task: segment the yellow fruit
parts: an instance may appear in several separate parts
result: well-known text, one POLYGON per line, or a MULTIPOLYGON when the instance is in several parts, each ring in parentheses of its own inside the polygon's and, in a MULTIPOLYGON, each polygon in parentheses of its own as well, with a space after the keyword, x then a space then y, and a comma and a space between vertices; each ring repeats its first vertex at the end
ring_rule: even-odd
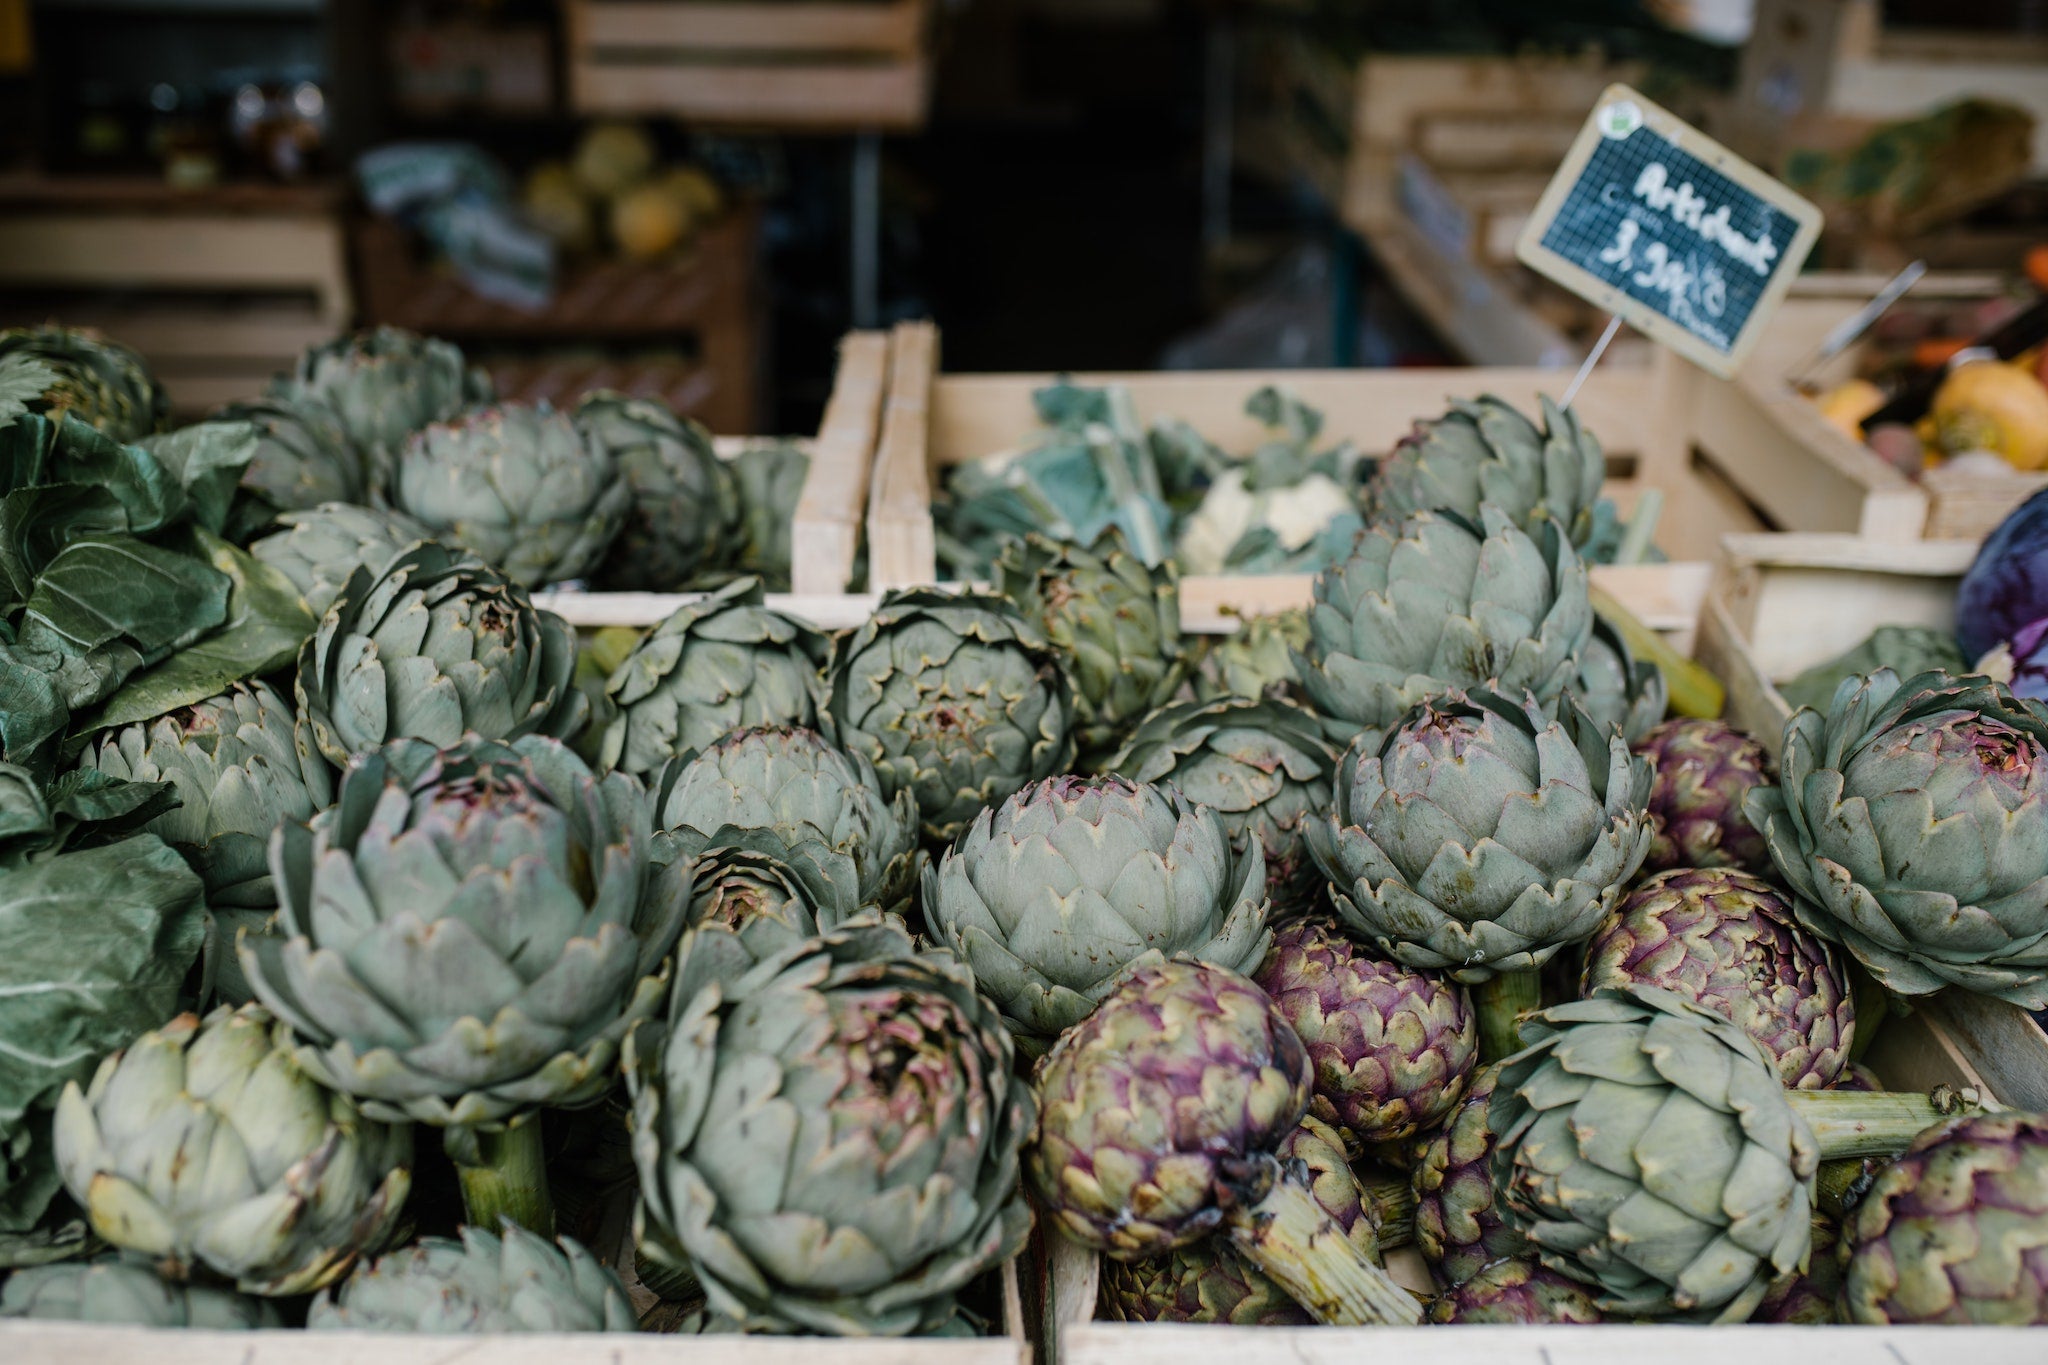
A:
POLYGON ((2048 390, 2032 375, 2017 367, 1992 360, 1968 362, 1950 373, 1935 396, 1931 411, 1940 448, 1951 455, 1971 450, 1991 450, 2017 469, 2031 471, 2048 467, 2048 390))
POLYGON ((1855 379, 1830 390, 1817 400, 1822 415, 1830 423, 1855 439, 1862 439, 1862 422, 1884 404, 1887 395, 1873 383, 1863 379, 1855 379))
POLYGON ((655 182, 679 198, 689 211, 693 221, 702 222, 722 214, 725 204, 724 192, 708 172, 694 165, 678 165, 663 171, 655 182))
POLYGON ((650 184, 632 190, 612 202, 610 220, 612 237, 620 253, 632 260, 650 260, 669 254, 682 243, 690 228, 690 216, 677 197, 658 186, 650 184))
POLYGON ((616 197, 645 180, 652 171, 656 156, 655 146, 645 131, 637 125, 626 123, 599 123, 588 129, 577 146, 573 160, 573 171, 578 182, 587 193, 606 198, 616 197))
POLYGON ((529 176, 524 187, 522 201, 527 217, 568 253, 586 252, 594 247, 596 235, 595 222, 589 201, 569 168, 564 163, 552 162, 539 165, 529 176))

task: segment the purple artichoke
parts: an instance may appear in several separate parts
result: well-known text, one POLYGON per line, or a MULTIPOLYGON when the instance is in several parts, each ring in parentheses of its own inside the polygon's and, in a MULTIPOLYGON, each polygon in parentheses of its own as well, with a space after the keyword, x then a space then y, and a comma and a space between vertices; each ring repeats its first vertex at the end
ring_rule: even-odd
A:
POLYGON ((1838 1305, 1843 1322, 1871 1324, 1966 1324, 2011 1326, 2048 1324, 2048 1116, 2036 1114, 1973 1115, 1939 1124, 1920 1134, 1900 1157, 1887 1166, 1845 1219, 1840 1255, 1845 1270, 1838 1305))
POLYGON ((1439 1324, 1547 1325, 1554 1324, 1598 1324, 1604 1319, 1586 1286, 1530 1261, 1509 1259, 1493 1262, 1462 1283, 1449 1288, 1430 1305, 1429 1321, 1439 1324))
POLYGON ((1499 1076, 1498 1066, 1489 1066, 1476 1073, 1466 1096, 1449 1121, 1422 1145, 1412 1173, 1416 1200, 1414 1237, 1417 1247, 1445 1283, 1455 1286, 1471 1278, 1491 1262, 1527 1254, 1522 1235, 1506 1224, 1495 1204, 1491 1157, 1497 1140, 1489 1122, 1490 1100, 1499 1076))
POLYGON ((1655 833, 1643 869, 1651 873, 1677 868, 1735 867, 1760 872, 1770 869, 1770 855, 1762 837, 1742 813, 1745 793, 1771 781, 1768 755, 1759 742, 1718 720, 1674 719, 1652 729, 1635 747, 1636 753, 1650 760, 1655 771, 1648 805, 1655 833))
POLYGON ((1035 1141, 1025 1152, 1025 1176, 1056 1227, 1072 1239, 1118 1257, 1157 1257, 1221 1231, 1246 1258, 1280 1283, 1320 1321, 1414 1323, 1421 1307, 1346 1240, 1333 1219, 1284 1168, 1277 1152, 1309 1108, 1311 1072, 1304 1045, 1255 983, 1224 968, 1180 959, 1137 969, 1082 1022, 1066 1032, 1034 1070, 1041 1111, 1035 1141))
POLYGON ((1836 1297, 1843 1279, 1835 1252, 1839 1232, 1833 1220, 1816 1211, 1812 1219, 1813 1244, 1806 1271, 1783 1277, 1772 1284, 1749 1322, 1786 1325, 1825 1325, 1837 1322, 1836 1297))
POLYGON ((1834 1085, 1847 1063, 1855 1025, 1855 994, 1838 950, 1800 926, 1787 896, 1763 881, 1739 870, 1679 870, 1662 873, 1637 886, 1587 943, 1580 994, 1589 997, 1600 988, 1636 982, 1676 992, 1735 1022, 1775 1062, 1788 1088, 1819 1089, 1834 1085))
POLYGON ((1310 1112, 1336 1129, 1355 1152, 1364 1145, 1403 1140, 1436 1126, 1459 1101, 1477 1057, 1476 1020, 1464 989, 1436 973, 1375 959, 1344 938, 1310 921, 1283 927, 1255 978, 1306 1045, 1315 1076, 1310 1112))

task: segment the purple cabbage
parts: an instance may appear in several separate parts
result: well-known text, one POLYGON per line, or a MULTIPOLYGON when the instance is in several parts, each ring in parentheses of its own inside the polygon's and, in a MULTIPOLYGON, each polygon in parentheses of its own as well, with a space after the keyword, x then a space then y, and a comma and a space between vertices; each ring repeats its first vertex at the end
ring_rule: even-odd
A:
POLYGON ((2048 650, 2043 649, 2043 636, 2048 633, 2048 489, 2031 496, 1987 538, 1959 588, 1956 606, 1958 643, 1972 664, 2003 643, 2010 643, 2018 666, 2014 689, 2022 695, 2048 696, 2048 650))

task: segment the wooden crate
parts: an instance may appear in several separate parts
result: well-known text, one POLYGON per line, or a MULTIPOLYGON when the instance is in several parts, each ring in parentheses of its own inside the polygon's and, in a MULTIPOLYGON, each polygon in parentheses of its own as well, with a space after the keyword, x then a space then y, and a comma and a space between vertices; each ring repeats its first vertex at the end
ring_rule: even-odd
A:
POLYGON ((815 0, 714 3, 695 0, 563 0, 570 107, 582 115, 670 115, 696 123, 783 131, 912 130, 922 126, 928 109, 931 61, 927 44, 931 0, 815 0))
MULTIPOLYGON (((1925 515, 1922 494, 1901 476, 1870 482, 1860 461, 1847 471, 1805 458, 1791 435, 1772 428, 1746 393, 1666 355, 1647 371, 1602 368, 1582 387, 1575 408, 1609 453, 1608 493, 1627 515, 1644 489, 1657 488, 1666 498, 1657 540, 1675 563, 1596 570, 1597 579, 1655 626, 1686 640, 1722 535, 1793 527, 1911 537, 1925 515)), ((937 372, 937 334, 919 323, 897 329, 890 404, 884 416, 868 518, 871 583, 880 588, 930 583, 938 577, 930 504, 934 481, 948 465, 999 457, 1028 443, 1038 429, 1030 395, 1055 378, 1046 374, 946 375, 937 372)), ((1558 392, 1565 376, 1543 370, 1458 370, 1226 372, 1074 375, 1076 383, 1126 385, 1141 423, 1156 415, 1182 418, 1225 449, 1250 449, 1266 435, 1241 409, 1252 392, 1268 382, 1285 386, 1325 414, 1324 438, 1353 440, 1370 453, 1386 452, 1419 418, 1443 411, 1449 397, 1493 393, 1533 412, 1538 394, 1558 392)), ((1183 584, 1184 620, 1193 631, 1230 629, 1227 611, 1271 611, 1308 601, 1307 577, 1188 578, 1183 584)))
POLYGON ((97 329, 138 349, 164 384, 178 417, 196 417, 225 402, 253 396, 306 347, 326 340, 349 325, 352 309, 340 190, 331 185, 294 186, 246 185, 184 191, 145 179, 0 177, 0 326, 56 319, 97 329))

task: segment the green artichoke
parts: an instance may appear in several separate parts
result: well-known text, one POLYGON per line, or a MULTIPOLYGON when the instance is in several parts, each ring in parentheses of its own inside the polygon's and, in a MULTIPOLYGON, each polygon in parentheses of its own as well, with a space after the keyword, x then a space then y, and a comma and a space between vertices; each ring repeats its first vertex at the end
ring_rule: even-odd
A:
POLYGON ((1489 1118, 1497 1136, 1492 1172, 1502 1208, 1544 1266, 1597 1288, 1602 1310, 1637 1315, 1683 1315, 1738 1323, 1751 1315, 1774 1279, 1800 1269, 1809 1247, 1812 1181, 1820 1159, 1896 1153, 1946 1107, 1923 1097, 1784 1090, 1777 1068, 1735 1024, 1668 991, 1631 986, 1535 1013, 1522 1023, 1523 1051, 1503 1063, 1489 1118))
POLYGON ((737 731, 715 742, 695 757, 670 763, 655 786, 656 825, 672 831, 685 847, 702 849, 736 842, 730 831, 761 831, 773 836, 784 849, 803 852, 814 843, 852 864, 856 903, 899 913, 906 909, 922 868, 915 801, 906 789, 887 799, 873 764, 862 755, 841 750, 810 729, 769 727, 737 731))
POLYGON ((1227 698, 1291 697, 1300 688, 1295 656, 1307 649, 1310 641, 1309 614, 1305 607, 1274 614, 1248 617, 1229 635, 1213 639, 1203 651, 1192 679, 1196 697, 1207 702, 1227 698))
POLYGON ((1457 1106, 1477 1057, 1477 1037, 1474 1013, 1463 989, 1437 975, 1365 957, 1347 941, 1310 921, 1280 928, 1265 961, 1253 977, 1306 1047, 1315 1078, 1310 1114, 1333 1127, 1353 1152, 1375 1144, 1399 1142, 1436 1127, 1457 1106))
POLYGON ((1826 713, 1839 686, 1848 678, 1867 676, 1885 667, 1904 679, 1935 671, 1963 675, 1974 661, 1965 658, 1951 633, 1933 627, 1879 626, 1868 638, 1835 658, 1810 667, 1793 678, 1778 684, 1779 694, 1794 711, 1803 707, 1826 713))
POLYGON ((1643 867, 1652 872, 1683 868, 1732 867, 1760 874, 1770 869, 1769 851, 1761 835, 1742 812, 1747 793, 1772 781, 1769 755, 1757 741, 1720 721, 1682 718, 1664 722, 1634 743, 1635 752, 1649 759, 1654 771, 1649 806, 1655 832, 1643 867))
POLYGON ((1431 1304, 1429 1320, 1437 1324, 1541 1325, 1566 1323, 1589 1324, 1604 1321, 1598 1307, 1582 1285, 1540 1265, 1521 1260, 1502 1260, 1484 1267, 1469 1279, 1449 1288, 1431 1304))
POLYGON ((1642 740, 1664 717, 1669 705, 1668 688, 1661 669, 1653 662, 1636 659, 1621 632, 1596 613, 1593 629, 1579 656, 1577 676, 1568 686, 1582 708, 1601 726, 1615 725, 1632 745, 1642 740))
POLYGON ((811 464, 811 457, 800 445, 773 439, 750 442, 737 457, 726 463, 737 490, 742 536, 735 568, 762 578, 771 592, 791 590, 793 522, 811 464))
POLYGON ((1076 741, 1083 761, 1092 765, 1113 751, 1142 716, 1169 701, 1185 681, 1187 663, 1181 642, 1178 575, 1169 562, 1152 569, 1130 551, 1119 528, 1111 527, 1086 548, 1035 533, 1007 544, 992 568, 997 589, 1044 632, 1065 663, 1073 682, 1076 741))
POLYGON ((1263 856, 1256 840, 1233 840, 1216 812, 1193 804, 1178 792, 1116 777, 1058 776, 1028 787, 981 815, 925 874, 921 904, 930 930, 974 970, 979 988, 1002 1010, 1005 1021, 1027 1050, 1037 1051, 1088 1015, 1132 965, 1185 955, 1247 973, 1256 970, 1271 943, 1263 856))
POLYGON ((1256 984, 1222 967, 1183 960, 1141 967, 1129 973, 1094 1013, 1064 1034, 1034 1070, 1041 1111, 1035 1141, 1025 1155, 1025 1177, 1058 1231, 1121 1260, 1156 1258, 1220 1232, 1255 1266, 1286 1288, 1318 1321, 1414 1323, 1420 1307, 1344 1237, 1333 1218, 1278 1161, 1277 1150, 1307 1113, 1311 1068, 1300 1040, 1256 984))
POLYGON ((340 337, 305 351, 298 360, 293 373, 272 383, 269 396, 294 401, 313 400, 335 413, 379 488, 389 480, 399 451, 411 434, 434 422, 450 419, 469 406, 490 402, 494 396, 487 376, 468 368, 460 350, 448 342, 422 337, 392 326, 340 337))
POLYGON ((1921 1132, 1899 1158, 1885 1167, 1847 1216, 1842 1229, 1840 1311, 1844 1322, 1872 1324, 1963 1324, 2011 1326, 2048 1324, 2048 1118, 2038 1114, 1997 1114, 1959 1118, 1921 1132))
MULTIPOLYGON (((698 423, 680 418, 659 402, 600 391, 585 398, 574 411, 574 423, 593 449, 609 454, 630 490, 623 523, 591 579, 605 591, 671 592, 686 589, 729 568, 740 556, 743 536, 738 488, 731 470, 715 453, 709 433, 698 423)), ((802 475, 786 493, 792 514, 802 475)), ((782 577, 788 574, 785 549, 782 577)))
POLYGON ((1546 520, 1526 534, 1504 511, 1488 505, 1476 523, 1454 513, 1420 512, 1395 528, 1372 527, 1359 537, 1348 560, 1316 576, 1308 646, 1296 657, 1302 685, 1336 739, 1383 732, 1417 704, 1448 689, 1487 686, 1515 696, 1527 690, 1548 707, 1575 678, 1594 623, 1585 569, 1559 526, 1546 520))
POLYGON ((1477 521, 1485 504, 1499 508, 1534 534, 1544 521, 1554 519, 1580 548, 1593 539, 1607 461, 1598 441, 1570 409, 1561 409, 1546 395, 1539 395, 1541 429, 1505 400, 1485 394, 1476 400, 1453 400, 1450 411, 1431 421, 1421 422, 1379 462, 1367 494, 1375 523, 1399 523, 1418 513, 1448 510, 1477 521))
POLYGON ((1645 808, 1650 782, 1648 762, 1631 756, 1618 731, 1598 729, 1568 701, 1551 720, 1532 698, 1518 704, 1494 692, 1444 696, 1417 708, 1382 739, 1364 735, 1339 761, 1332 812, 1305 826, 1310 850, 1331 881, 1339 917, 1395 960, 1413 967, 1444 970, 1465 983, 1538 968, 1562 947, 1588 935, 1614 905, 1643 858, 1651 834, 1645 808))
POLYGON ((298 711, 320 752, 338 767, 396 738, 410 737, 449 747, 470 733, 488 739, 513 739, 530 734, 571 739, 584 724, 589 703, 573 686, 576 640, 562 618, 535 609, 524 591, 473 556, 429 542, 406 551, 376 575, 366 568, 354 571, 300 653, 294 689, 298 711))
POLYGON ((898 1336, 940 1328, 953 1316, 958 1291, 1020 1250, 1032 1221, 1017 1184, 1019 1151, 1034 1118, 1029 1089, 1013 1075, 1011 1042, 994 1010, 977 994, 971 974, 944 955, 918 955, 903 930, 880 924, 843 929, 792 946, 748 970, 749 953, 734 935, 716 927, 693 929, 680 950, 666 1042, 655 1050, 653 1029, 638 1030, 627 1043, 627 1075, 634 1099, 634 1146, 643 1195, 637 1229, 641 1252, 659 1264, 694 1270, 714 1309, 753 1329, 898 1336))
POLYGON ((2003 684, 1930 672, 1905 681, 1884 670, 1842 683, 1828 712, 1798 711, 1786 725, 1780 786, 1755 789, 1745 799, 1746 816, 1762 831, 1776 865, 1797 898, 1794 906, 1805 927, 1844 946, 1894 994, 1922 996, 1952 984, 2039 1010, 2048 999, 2048 838, 2048 706, 2015 697, 2003 684))
POLYGON ((1192 801, 1216 812, 1233 837, 1255 836, 1264 850, 1268 885, 1276 918, 1321 907, 1328 884, 1308 853, 1303 826, 1328 804, 1336 755, 1313 714, 1286 701, 1224 698, 1205 702, 1177 702, 1145 716, 1124 747, 1104 765, 1106 770, 1140 782, 1173 785, 1192 801))
MULTIPOLYGON (((139 835, 99 847, 79 848, 0 868, 0 1266, 31 1264, 84 1251, 88 1234, 65 1199, 50 1142, 50 1112, 66 1082, 88 1078, 100 1058, 176 1015, 182 986, 208 935, 202 882, 180 856, 152 835, 139 835)), ((8 801, 0 806, 9 826, 20 812, 8 801)))
POLYGON ((242 960, 257 997, 298 1032, 300 1064, 323 1083, 360 1099, 368 1115, 441 1126, 465 1179, 472 1223, 484 1223, 498 1198, 481 1173, 511 1168, 522 1222, 547 1218, 544 1185, 524 1161, 538 1162, 538 1125, 523 1121, 538 1107, 595 1102, 610 1086, 622 1036, 656 1011, 667 990, 666 960, 688 909, 688 860, 657 854, 644 789, 619 772, 600 779, 558 742, 530 736, 509 744, 472 737, 447 750, 405 740, 363 757, 341 778, 336 805, 306 825, 285 824, 274 838, 271 858, 281 897, 277 936, 242 941, 242 960))
POLYGON ((888 796, 909 789, 917 802, 926 838, 950 843, 979 812, 1028 785, 1069 767, 1074 753, 1072 684, 1056 653, 1040 632, 999 596, 916 590, 887 593, 871 620, 839 642, 827 675, 828 700, 820 719, 829 738, 874 763, 888 796))
POLYGON ((214 989, 233 1004, 250 998, 232 947, 238 927, 260 933, 278 901, 266 858, 270 834, 284 820, 302 821, 333 802, 333 776, 323 758, 298 749, 293 710, 261 680, 235 684, 215 697, 155 719, 103 732, 81 754, 81 766, 134 782, 169 782, 182 802, 145 826, 187 857, 202 877, 217 924, 214 989))
POLYGON ((30 409, 57 418, 68 413, 127 445, 168 425, 169 405, 167 395, 136 351, 91 332, 54 326, 0 330, 0 360, 18 358, 39 364, 50 377, 41 395, 29 403, 30 409))
POLYGON ((69 1083, 57 1106, 52 1140, 65 1183, 99 1236, 118 1248, 152 1258, 163 1274, 180 1280, 216 1273, 246 1292, 270 1296, 302 1295, 332 1282, 391 1238, 411 1186, 412 1129, 366 1119, 353 1101, 324 1087, 294 1060, 290 1029, 256 1006, 179 1017, 102 1061, 88 1089, 69 1083))
POLYGON ((1476 1071, 1464 1098, 1447 1121, 1420 1145, 1411 1174, 1415 1196, 1415 1243, 1442 1282, 1452 1287, 1467 1281, 1496 1260, 1529 1255, 1521 1234, 1505 1220, 1495 1198, 1492 1167, 1495 1133, 1489 1121, 1490 1104, 1501 1069, 1495 1064, 1476 1071))
POLYGON ((632 1332, 638 1324, 623 1284, 615 1273, 573 1239, 549 1240, 509 1224, 496 1234, 471 1225, 461 1229, 461 1241, 430 1236, 363 1266, 335 1291, 322 1293, 309 1310, 307 1326, 313 1330, 348 1330, 471 1335, 510 1332, 632 1332))
POLYGON ((315 508, 282 514, 278 519, 281 529, 251 543, 250 553, 293 583, 316 618, 323 616, 351 575, 360 567, 378 576, 401 552, 420 541, 433 539, 428 527, 395 511, 327 502, 315 508))
POLYGON ((340 422, 326 406, 308 400, 275 397, 228 405, 215 413, 210 421, 247 423, 256 430, 256 446, 242 477, 243 484, 260 492, 281 510, 306 510, 327 503, 360 504, 368 499, 369 482, 364 460, 340 422))
POLYGON ((1789 899, 1765 882, 1736 870, 1678 870, 1657 875, 1635 887, 1586 944, 1581 993, 1590 996, 1603 988, 1635 982, 1672 991, 1733 1021, 1773 1061, 1788 1088, 1817 1089, 1832 1086, 1846 1067, 1857 1020, 1853 985, 1835 948, 1798 927, 1789 899))
POLYGON ((393 504, 431 528, 437 537, 472 551, 525 589, 581 577, 594 568, 618 532, 632 500, 632 492, 610 449, 585 434, 566 416, 546 407, 509 405, 473 410, 415 431, 400 450, 390 492, 393 504))
POLYGON ((877 917, 873 907, 862 904, 851 876, 835 880, 831 874, 847 865, 828 853, 818 858, 816 848, 791 850, 769 831, 726 829, 721 842, 709 845, 694 860, 689 917, 691 924, 717 923, 735 932, 756 962, 823 932, 839 928, 865 912, 869 918, 877 917))
POLYGON ((744 578, 676 610, 641 641, 612 674, 605 689, 616 713, 601 737, 601 763, 646 778, 674 758, 691 756, 737 729, 773 725, 815 727, 824 667, 832 651, 829 636, 800 618, 766 607, 760 579, 744 578))
POLYGON ((94 1261, 44 1266, 17 1271, 0 1286, 0 1319, 75 1321, 103 1325, 125 1325, 156 1329, 196 1329, 216 1331, 242 1331, 283 1327, 277 1308, 268 1301, 227 1290, 166 1281, 145 1266, 112 1255, 94 1261))

